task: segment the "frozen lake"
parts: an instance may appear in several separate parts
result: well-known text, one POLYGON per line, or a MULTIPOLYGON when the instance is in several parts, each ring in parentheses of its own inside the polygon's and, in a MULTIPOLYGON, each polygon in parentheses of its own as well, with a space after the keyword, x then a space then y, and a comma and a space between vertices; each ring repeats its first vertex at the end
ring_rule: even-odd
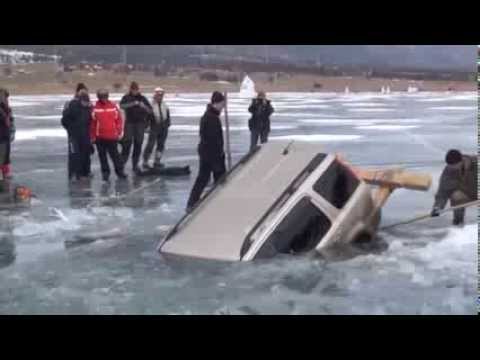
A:
MULTIPOLYGON (((166 98, 172 113, 172 123, 165 158, 167 164, 192 166, 193 174, 188 178, 131 180, 126 184, 112 182, 110 186, 101 186, 97 154, 92 161, 96 177, 90 186, 69 188, 66 173, 66 136, 59 123, 62 105, 71 96, 13 96, 11 101, 17 121, 17 139, 14 144, 13 159, 15 182, 30 186, 38 197, 29 211, 0 211, 0 314, 476 314, 478 273, 476 209, 467 210, 467 225, 462 229, 450 229, 451 213, 433 220, 400 227, 378 234, 389 247, 379 252, 362 254, 348 260, 333 262, 286 257, 267 262, 229 264, 192 260, 167 261, 154 251, 157 242, 167 227, 180 218, 197 171, 198 123, 210 94, 179 94, 166 98), (115 228, 125 235, 72 248, 65 248, 65 242, 79 234, 115 228)), ((270 96, 276 111, 272 119, 272 141, 276 138, 321 142, 328 152, 341 152, 354 164, 378 167, 404 165, 413 170, 430 173, 434 179, 432 189, 427 193, 397 190, 384 208, 382 224, 386 225, 429 212, 432 205, 445 152, 450 148, 458 148, 467 153, 477 153, 477 93, 353 94, 276 93, 270 96)), ((233 160, 237 160, 248 150, 249 136, 247 125, 249 100, 231 95, 229 106, 233 160)), ((120 93, 112 98, 120 100, 120 93)))

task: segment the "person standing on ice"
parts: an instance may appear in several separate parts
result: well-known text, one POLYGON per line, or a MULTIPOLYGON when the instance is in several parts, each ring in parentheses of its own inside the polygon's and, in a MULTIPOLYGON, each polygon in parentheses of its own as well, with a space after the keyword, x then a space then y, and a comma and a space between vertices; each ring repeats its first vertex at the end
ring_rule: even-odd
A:
POLYGON ((186 213, 190 212, 199 200, 203 191, 208 184, 212 173, 216 184, 226 172, 223 133, 220 115, 225 106, 225 98, 220 92, 216 91, 212 94, 211 101, 207 106, 206 110, 200 121, 200 142, 198 146, 199 162, 199 172, 191 192, 187 205, 186 213))
POLYGON ((9 96, 9 92, 5 89, 0 89, 0 171, 2 174, 3 179, 10 179, 12 175, 11 174, 11 160, 10 162, 11 145, 15 138, 15 124, 13 114, 8 101, 9 96))
POLYGON ((109 182, 110 170, 107 155, 108 154, 114 165, 115 173, 119 179, 128 179, 124 173, 123 166, 118 149, 118 142, 123 136, 123 120, 119 109, 115 103, 109 101, 109 94, 108 90, 102 89, 97 92, 98 100, 93 109, 90 135, 92 143, 96 145, 99 158, 101 165, 102 178, 104 182, 109 182))
POLYGON ((156 88, 155 90, 152 104, 153 112, 150 117, 150 130, 147 144, 144 150, 143 157, 143 164, 142 166, 144 170, 149 170, 152 168, 149 164, 149 160, 155 146, 156 144, 156 149, 154 163, 154 167, 161 167, 161 159, 165 148, 165 144, 168 134, 168 130, 170 126, 170 112, 168 107, 163 100, 165 92, 162 88, 156 88))
POLYGON ((75 96, 72 100, 66 103, 63 112, 61 122, 62 126, 66 129, 68 136, 68 150, 69 154, 68 161, 68 172, 69 180, 85 180, 92 177, 91 170, 91 156, 94 151, 90 137, 90 131, 92 112, 92 105, 91 105, 87 87, 82 82, 77 85, 75 96))
POLYGON ((144 134, 149 116, 153 115, 153 110, 147 98, 140 93, 139 85, 135 82, 131 82, 129 93, 128 93, 120 100, 120 107, 125 111, 126 117, 124 135, 122 142, 122 149, 121 158, 125 167, 129 157, 131 148, 133 142, 132 167, 133 171, 136 175, 141 173, 138 165, 141 155, 144 138, 144 134))
MULTIPOLYGON (((435 197, 435 202, 431 214, 432 217, 439 216, 441 210, 445 208, 447 202, 450 201, 451 206, 461 205, 478 199, 477 178, 478 165, 477 157, 473 155, 464 155, 458 150, 452 149, 447 152, 445 160, 447 164, 442 173, 440 178, 438 190, 435 197)), ((460 226, 464 224, 465 208, 454 210, 453 225, 460 226)))
POLYGON ((262 144, 268 142, 268 137, 270 130, 270 117, 274 111, 270 101, 266 99, 266 93, 262 91, 259 91, 257 97, 258 98, 253 99, 251 104, 248 110, 252 115, 249 120, 248 124, 251 134, 250 150, 251 152, 257 145, 259 137, 262 144))

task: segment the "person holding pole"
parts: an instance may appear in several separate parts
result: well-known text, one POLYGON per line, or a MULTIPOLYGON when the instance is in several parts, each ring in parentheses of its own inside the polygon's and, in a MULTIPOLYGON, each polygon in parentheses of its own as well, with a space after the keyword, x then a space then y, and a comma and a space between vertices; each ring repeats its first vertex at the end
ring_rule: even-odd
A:
POLYGON ((228 93, 226 92, 224 93, 225 101, 224 113, 225 119, 225 135, 227 155, 227 161, 228 171, 230 171, 232 167, 232 161, 230 143, 230 132, 229 123, 228 108, 227 103, 228 105, 228 93))
MULTIPOLYGON (((439 216, 441 210, 445 208, 447 202, 450 201, 451 205, 455 207, 478 199, 477 186, 478 161, 476 156, 463 154, 456 149, 452 149, 447 152, 445 160, 446 165, 441 175, 439 183, 439 187, 435 197, 435 202, 431 214, 432 217, 439 216)), ((459 208, 454 210, 453 225, 460 226, 464 225, 465 208, 459 208)))
POLYGON ((221 93, 216 91, 212 94, 211 101, 207 106, 206 110, 200 121, 200 142, 198 146, 199 162, 199 172, 189 197, 186 212, 190 212, 199 200, 203 191, 210 180, 212 172, 214 177, 215 185, 219 181, 226 172, 224 145, 223 133, 220 115, 225 106, 225 96, 221 93))

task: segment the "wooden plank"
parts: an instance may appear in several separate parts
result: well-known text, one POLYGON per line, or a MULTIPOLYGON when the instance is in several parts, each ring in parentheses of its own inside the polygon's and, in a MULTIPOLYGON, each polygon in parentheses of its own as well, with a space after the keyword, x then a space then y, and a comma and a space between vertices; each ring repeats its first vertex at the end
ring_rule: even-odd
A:
POLYGON ((396 169, 375 171, 359 169, 355 169, 355 174, 367 183, 372 185, 385 186, 395 188, 403 188, 420 191, 426 191, 431 187, 432 179, 430 175, 426 174, 422 174, 396 169))

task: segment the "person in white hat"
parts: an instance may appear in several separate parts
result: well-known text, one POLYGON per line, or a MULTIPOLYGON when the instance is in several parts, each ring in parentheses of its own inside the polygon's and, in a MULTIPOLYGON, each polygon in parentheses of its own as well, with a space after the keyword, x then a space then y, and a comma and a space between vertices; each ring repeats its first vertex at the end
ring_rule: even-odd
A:
POLYGON ((144 150, 143 157, 143 167, 146 171, 152 168, 149 163, 150 158, 156 144, 156 150, 154 160, 154 167, 161 167, 161 159, 165 148, 165 144, 168 134, 168 129, 171 123, 170 120, 170 112, 168 107, 163 100, 165 92, 166 91, 158 86, 154 91, 153 102, 152 100, 153 116, 151 116, 150 130, 147 144, 144 150))

